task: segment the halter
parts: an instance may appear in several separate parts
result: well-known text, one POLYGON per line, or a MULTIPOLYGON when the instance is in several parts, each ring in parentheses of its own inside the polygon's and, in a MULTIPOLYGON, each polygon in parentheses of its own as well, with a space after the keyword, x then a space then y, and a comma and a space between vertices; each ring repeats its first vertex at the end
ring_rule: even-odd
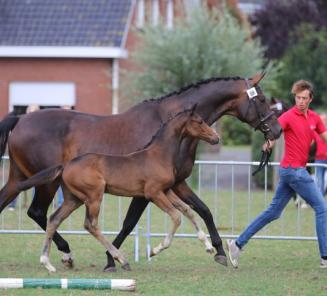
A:
POLYGON ((263 115, 259 110, 256 99, 258 96, 258 94, 255 87, 251 87, 251 86, 248 79, 245 79, 246 84, 248 89, 247 90, 247 94, 249 98, 250 103, 248 109, 249 110, 251 104, 254 104, 256 112, 259 118, 259 123, 253 128, 256 130, 260 128, 260 130, 264 133, 265 137, 267 132, 268 133, 270 130, 269 126, 266 123, 266 122, 270 117, 274 115, 274 112, 272 111, 266 115, 263 115))
MULTIPOLYGON (((258 94, 255 87, 251 87, 250 83, 249 83, 248 79, 245 79, 246 84, 248 89, 247 90, 247 94, 249 98, 250 103, 248 109, 249 110, 251 104, 254 104, 256 111, 260 121, 259 122, 255 127, 254 127, 256 131, 259 127, 264 134, 267 141, 266 135, 270 130, 269 126, 265 123, 269 118, 275 114, 272 110, 265 116, 259 111, 256 99, 258 96, 258 94)), ((252 173, 252 177, 253 176, 263 169, 264 167, 268 165, 270 157, 272 152, 271 150, 266 150, 268 151, 262 151, 261 159, 258 168, 252 173)))

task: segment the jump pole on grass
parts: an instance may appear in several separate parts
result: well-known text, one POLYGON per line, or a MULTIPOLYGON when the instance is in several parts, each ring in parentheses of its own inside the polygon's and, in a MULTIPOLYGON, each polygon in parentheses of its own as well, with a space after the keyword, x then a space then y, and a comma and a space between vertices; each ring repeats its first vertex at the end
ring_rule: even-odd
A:
POLYGON ((107 289, 116 290, 135 291, 136 285, 135 280, 131 279, 59 279, 37 278, 0 278, 0 288, 43 288, 47 289, 50 288, 73 289, 107 289))

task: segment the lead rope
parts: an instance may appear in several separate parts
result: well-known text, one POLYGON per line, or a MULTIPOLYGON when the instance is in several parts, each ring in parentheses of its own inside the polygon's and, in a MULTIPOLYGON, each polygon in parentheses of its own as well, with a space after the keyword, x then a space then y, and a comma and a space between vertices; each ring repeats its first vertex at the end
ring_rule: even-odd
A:
POLYGON ((252 174, 253 177, 255 175, 260 171, 266 166, 267 166, 270 160, 270 157, 272 153, 272 149, 268 149, 270 150, 262 151, 260 162, 258 167, 252 174))

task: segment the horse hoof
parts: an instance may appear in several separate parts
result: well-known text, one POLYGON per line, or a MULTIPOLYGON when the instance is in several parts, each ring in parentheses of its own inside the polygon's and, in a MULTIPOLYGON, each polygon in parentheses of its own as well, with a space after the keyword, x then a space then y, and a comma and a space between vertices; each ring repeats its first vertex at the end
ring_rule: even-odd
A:
POLYGON ((129 263, 125 263, 127 264, 122 265, 122 269, 126 270, 127 271, 131 271, 131 267, 130 267, 129 263))
POLYGON ((70 258, 66 260, 62 259, 61 261, 64 265, 66 268, 72 269, 74 267, 74 263, 72 258, 70 258))
POLYGON ((215 261, 220 264, 224 266, 228 266, 227 259, 227 257, 223 255, 218 255, 217 253, 214 257, 215 261))
POLYGON ((106 266, 103 270, 103 272, 113 273, 118 271, 117 270, 116 267, 112 266, 106 266))

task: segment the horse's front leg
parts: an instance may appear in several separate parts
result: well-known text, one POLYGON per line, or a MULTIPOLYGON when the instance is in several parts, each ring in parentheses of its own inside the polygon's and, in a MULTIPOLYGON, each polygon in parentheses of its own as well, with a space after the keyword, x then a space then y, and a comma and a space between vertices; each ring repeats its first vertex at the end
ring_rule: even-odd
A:
MULTIPOLYGON (((53 183, 36 187, 33 199, 27 213, 29 217, 35 221, 42 229, 46 231, 47 223, 47 212, 50 205, 58 188, 58 183, 54 181, 53 183)), ((73 267, 73 260, 68 242, 62 238, 62 236, 56 231, 53 236, 53 240, 59 250, 63 252, 62 263, 69 268, 73 267)))
POLYGON ((164 239, 160 244, 152 249, 150 255, 151 257, 156 255, 163 251, 164 250, 170 247, 173 238, 177 230, 181 223, 181 215, 180 213, 174 206, 171 202, 169 198, 161 191, 160 192, 147 195, 147 199, 152 198, 153 203, 157 206, 163 211, 167 213, 170 217, 173 223, 172 227, 170 231, 164 239))
MULTIPOLYGON (((133 198, 133 199, 128 209, 126 216, 124 220, 122 229, 121 230, 115 239, 112 244, 113 244, 118 250, 126 238, 132 231, 139 220, 141 216, 149 202, 149 201, 144 198, 133 198)), ((115 263, 113 258, 108 251, 106 252, 107 256, 107 264, 104 269, 105 272, 115 272, 116 270, 115 263)))
POLYGON ((182 214, 188 218, 194 226, 197 232, 198 239, 204 244, 208 253, 213 253, 214 249, 200 225, 197 221, 195 217, 194 213, 189 205, 188 205, 183 201, 171 190, 169 190, 166 194, 171 203, 173 204, 175 208, 179 210, 182 214))
POLYGON ((217 251, 217 253, 215 256, 215 261, 227 267, 227 261, 226 254, 223 248, 223 244, 213 220, 213 217, 209 209, 189 187, 185 181, 175 184, 172 188, 176 195, 180 197, 180 198, 194 209, 200 216, 204 221, 207 227, 213 245, 217 251))

